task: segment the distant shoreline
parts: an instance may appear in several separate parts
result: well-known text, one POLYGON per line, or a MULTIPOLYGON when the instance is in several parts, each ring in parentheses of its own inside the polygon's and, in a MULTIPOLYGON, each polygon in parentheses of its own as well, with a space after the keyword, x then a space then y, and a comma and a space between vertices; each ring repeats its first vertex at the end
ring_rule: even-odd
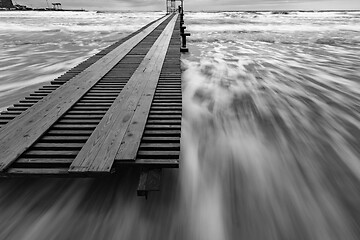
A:
POLYGON ((0 9, 0 11, 8 11, 15 12, 13 11, 22 12, 38 11, 43 12, 86 12, 89 10, 81 9, 57 9, 59 10, 51 9, 40 8, 38 9, 0 9))
POLYGON ((185 12, 207 12, 211 13, 226 12, 244 12, 248 13, 265 12, 275 13, 294 12, 309 12, 309 13, 313 12, 317 13, 315 12, 360 12, 360 8, 359 10, 232 10, 214 11, 209 10, 205 11, 193 11, 189 10, 185 12))
MULTIPOLYGON (((205 10, 201 11, 189 10, 185 12, 192 13, 197 13, 201 12, 206 13, 212 13, 229 12, 233 12, 256 13, 264 13, 283 14, 294 13, 298 12, 309 13, 335 12, 360 12, 360 9, 356 10, 224 10, 220 11, 216 10, 205 10)), ((120 11, 112 10, 97 10, 75 9, 54 9, 48 8, 26 9, 1 9, 0 7, 0 11, 8 11, 15 12, 13 11, 22 12, 27 12, 31 11, 42 12, 86 12, 109 13, 119 13, 126 12, 126 13, 130 12, 134 13, 139 12, 164 12, 160 10, 158 11, 124 11, 118 10, 120 11)))

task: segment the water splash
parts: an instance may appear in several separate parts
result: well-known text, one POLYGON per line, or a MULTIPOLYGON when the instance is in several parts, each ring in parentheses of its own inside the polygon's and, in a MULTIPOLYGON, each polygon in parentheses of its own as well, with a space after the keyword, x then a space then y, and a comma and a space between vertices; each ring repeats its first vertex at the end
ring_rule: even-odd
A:
MULTIPOLYGON (((292 240, 358 239, 360 235, 360 163, 359 141, 360 137, 359 56, 358 15, 341 13, 292 13, 285 16, 265 14, 225 13, 192 13, 186 17, 192 36, 190 40, 191 55, 184 55, 183 96, 182 156, 180 170, 164 170, 162 192, 150 195, 148 202, 135 196, 138 170, 121 170, 116 176, 99 179, 0 179, 0 239, 60 239, 180 239, 201 239, 292 240)), ((46 13, 37 13, 26 23, 36 27, 28 31, 1 35, 4 50, 0 55, 2 102, 7 104, 25 86, 36 88, 35 84, 46 81, 29 68, 50 78, 49 73, 64 71, 76 62, 118 36, 109 34, 101 35, 101 42, 96 42, 99 36, 96 30, 91 32, 92 26, 116 21, 128 23, 134 20, 132 16, 126 16, 89 13, 72 15, 59 13, 44 27, 46 13), (72 33, 82 29, 82 25, 86 26, 74 42, 72 33), (70 21, 64 27, 55 23, 70 17, 70 21), (64 52, 63 56, 55 50, 60 47, 64 52), (72 62, 68 56, 79 58, 72 62), (44 31, 39 36, 33 32, 44 31), (28 74, 34 82, 29 81, 28 74)), ((155 17, 157 13, 140 19, 139 24, 155 17)))
MULTIPOLYGON (((280 94, 258 86, 257 77, 250 71, 246 70, 250 63, 240 64, 236 67, 216 58, 211 61, 201 61, 197 64, 185 61, 188 65, 184 75, 184 143, 186 151, 184 159, 183 179, 187 195, 187 199, 195 228, 205 234, 194 239, 233 239, 237 236, 240 239, 356 239, 356 226, 352 224, 358 219, 351 219, 348 207, 344 205, 340 196, 347 193, 327 182, 331 177, 327 171, 336 171, 341 182, 348 178, 349 171, 356 184, 360 175, 354 167, 359 168, 358 154, 352 150, 349 143, 338 138, 340 129, 335 122, 318 132, 300 113, 314 112, 315 105, 311 99, 305 99, 309 104, 295 106, 288 104, 285 98, 292 98, 293 91, 285 87, 280 94), (209 206, 206 217, 202 217, 204 210, 209 206), (340 149, 343 154, 335 154, 340 149)), ((351 193, 358 199, 358 189, 354 188, 351 193)), ((329 117, 318 114, 318 118, 329 117)))

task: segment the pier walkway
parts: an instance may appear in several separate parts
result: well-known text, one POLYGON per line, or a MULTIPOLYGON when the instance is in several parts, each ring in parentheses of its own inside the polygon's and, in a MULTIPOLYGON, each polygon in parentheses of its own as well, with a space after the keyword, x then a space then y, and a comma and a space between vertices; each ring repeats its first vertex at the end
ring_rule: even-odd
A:
POLYGON ((115 172, 117 168, 128 166, 137 166, 150 171, 165 168, 177 168, 179 164, 182 105, 180 56, 180 14, 173 13, 155 21, 105 49, 33 93, 5 111, 0 114, 0 175, 8 177, 13 176, 46 176, 93 177, 105 175, 115 172))

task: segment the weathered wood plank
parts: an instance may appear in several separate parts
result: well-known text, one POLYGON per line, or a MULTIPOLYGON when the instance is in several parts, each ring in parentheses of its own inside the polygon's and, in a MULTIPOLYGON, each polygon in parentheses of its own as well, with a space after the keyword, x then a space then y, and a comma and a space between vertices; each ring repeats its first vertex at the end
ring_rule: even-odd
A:
POLYGON ((142 95, 137 108, 131 121, 124 137, 115 158, 117 160, 131 161, 135 161, 136 157, 140 144, 143 133, 148 117, 151 106, 155 93, 157 85, 161 72, 166 55, 167 51, 176 21, 175 17, 169 25, 170 31, 165 32, 167 40, 167 43, 163 45, 162 49, 158 51, 163 51, 163 53, 158 60, 158 64, 152 73, 154 73, 148 81, 149 81, 142 95))
POLYGON ((26 111, 21 114, 0 129, 0 156, 3 156, 0 160, 0 172, 6 169, 47 130, 49 129, 51 125, 77 102, 96 82, 108 72, 140 42, 167 18, 163 18, 142 31, 122 44, 69 81, 47 96, 42 97, 36 94, 29 99, 39 99, 40 101, 26 111))
POLYGON ((100 120, 94 119, 69 119, 63 118, 57 122, 60 124, 97 124, 101 121, 100 120))
POLYGON ((88 138, 87 136, 56 136, 46 135, 48 136, 44 136, 40 139, 44 142, 86 142, 88 138))
POLYGON ((164 125, 171 124, 176 124, 180 125, 181 123, 181 119, 173 120, 161 119, 159 120, 148 120, 148 122, 146 123, 151 124, 166 124, 164 125))
POLYGON ((158 150, 164 150, 171 151, 169 150, 179 151, 180 149, 180 143, 143 143, 140 148, 143 150, 153 150, 155 147, 158 150))
POLYGON ((63 129, 64 130, 70 130, 68 129, 75 130, 90 130, 95 128, 97 124, 57 124, 53 126, 52 129, 57 130, 63 129))
POLYGON ((171 158, 178 158, 180 153, 180 151, 148 151, 142 150, 138 152, 139 158, 157 158, 157 157, 173 159, 171 158))
POLYGON ((177 16, 176 14, 154 44, 124 88, 97 127, 70 167, 69 172, 75 173, 84 172, 110 172, 117 152, 128 127, 135 113, 135 110, 148 83, 154 78, 158 79, 166 52, 166 50, 169 44, 177 16))
POLYGON ((85 114, 81 115, 68 115, 62 119, 84 119, 85 122, 88 119, 99 119, 99 121, 102 117, 102 115, 94 115, 85 114))
POLYGON ((54 164, 71 164, 73 160, 73 158, 53 158, 49 159, 45 158, 19 158, 16 162, 17 165, 22 164, 45 164, 49 165, 54 164))
POLYGON ((69 112, 68 110, 67 116, 72 115, 83 115, 88 114, 86 115, 97 116, 95 115, 101 116, 106 113, 106 110, 99 111, 95 111, 81 110, 70 110, 69 112))
POLYGON ((14 175, 30 175, 37 176, 35 175, 44 176, 65 175, 69 175, 67 169, 65 168, 53 168, 55 169, 49 168, 50 169, 44 168, 11 168, 13 169, 9 169, 9 171, 5 174, 14 175))
POLYGON ((149 135, 155 135, 153 136, 157 135, 166 137, 167 136, 179 136, 181 135, 181 131, 179 130, 168 130, 164 131, 156 130, 147 130, 146 128, 145 133, 149 135))
POLYGON ((74 149, 81 149, 83 145, 84 144, 78 143, 36 143, 33 147, 37 149, 42 149, 40 150, 49 149, 54 150, 59 149, 63 150, 74 149))
POLYGON ((158 137, 150 136, 152 137, 148 136, 147 137, 143 137, 142 140, 143 142, 156 143, 176 143, 180 142, 180 137, 168 137, 162 136, 158 137))
POLYGON ((26 155, 27 157, 32 156, 34 156, 42 158, 53 157, 51 156, 58 157, 63 157, 76 156, 79 151, 73 150, 61 150, 57 151, 53 150, 46 151, 48 150, 32 150, 26 153, 26 155))
POLYGON ((154 167, 154 166, 170 168, 178 168, 179 162, 179 160, 175 159, 137 159, 135 162, 136 165, 141 166, 149 166, 154 167))
POLYGON ((78 130, 74 131, 68 130, 49 130, 48 134, 56 136, 87 136, 91 135, 92 131, 93 130, 78 130))

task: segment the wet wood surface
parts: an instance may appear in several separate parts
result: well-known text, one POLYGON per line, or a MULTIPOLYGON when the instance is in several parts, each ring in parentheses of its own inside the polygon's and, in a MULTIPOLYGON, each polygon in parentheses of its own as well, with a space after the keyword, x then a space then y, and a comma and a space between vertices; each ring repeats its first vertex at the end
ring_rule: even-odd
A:
POLYGON ((2 158, 0 160, 0 176, 73 176, 85 177, 114 172, 116 168, 129 165, 148 168, 178 167, 180 151, 181 111, 181 79, 179 41, 179 17, 174 14, 153 22, 125 38, 113 44, 53 81, 48 85, 42 87, 0 114, 0 136, 4 137, 0 141, 2 158))

